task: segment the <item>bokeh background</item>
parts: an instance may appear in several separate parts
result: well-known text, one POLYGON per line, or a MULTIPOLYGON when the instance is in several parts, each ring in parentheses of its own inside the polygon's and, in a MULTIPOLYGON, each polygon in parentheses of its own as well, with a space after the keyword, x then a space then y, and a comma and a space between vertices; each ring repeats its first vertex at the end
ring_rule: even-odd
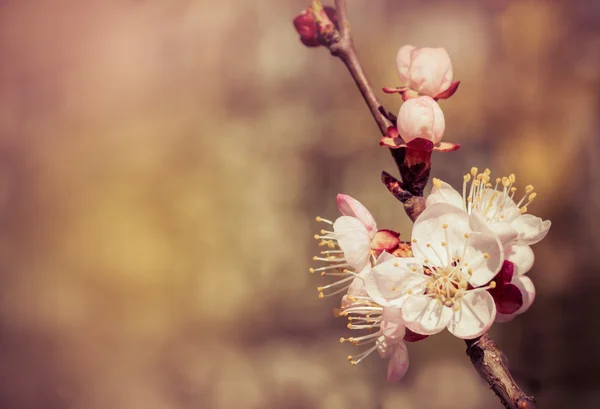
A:
MULTIPOLYGON (((446 333, 409 346, 411 369, 401 384, 385 383, 386 363, 374 355, 354 368, 344 359, 353 349, 337 340, 346 335, 345 322, 332 316, 335 300, 318 300, 315 287, 322 284, 321 278, 307 274, 317 247, 312 237, 319 227, 313 216, 336 217, 335 194, 342 191, 364 202, 381 225, 410 236, 410 224, 401 207, 379 181, 380 170, 396 173, 388 152, 377 145, 378 131, 343 65, 322 49, 307 49, 300 44, 290 21, 309 1, 252 1, 230 0, 28 1, 2 0, 0 4, 0 401, 1 409, 168 409, 293 408, 328 409, 501 408, 499 401, 470 367, 463 342, 446 333)), ((463 81, 457 95, 442 103, 447 123, 446 139, 463 145, 459 152, 434 155, 433 175, 457 185, 470 166, 491 167, 493 176, 515 172, 518 186, 535 185, 539 196, 529 210, 554 222, 548 238, 534 247, 537 259, 531 274, 539 293, 532 310, 509 324, 495 325, 490 332, 508 356, 518 382, 545 408, 600 408, 598 331, 600 224, 600 122, 600 3, 593 0, 554 1, 530 0, 484 1, 348 0, 357 50, 375 88, 396 85, 395 53, 402 44, 446 47, 453 59, 455 78, 463 81)), ((381 96, 388 110, 398 110, 399 97, 381 96)))

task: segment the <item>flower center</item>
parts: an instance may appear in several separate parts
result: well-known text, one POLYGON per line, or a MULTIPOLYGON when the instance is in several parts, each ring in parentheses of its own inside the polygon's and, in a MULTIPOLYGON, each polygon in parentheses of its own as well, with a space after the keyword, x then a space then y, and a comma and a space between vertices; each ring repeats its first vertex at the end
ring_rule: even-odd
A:
MULTIPOLYGON (((423 264, 427 280, 424 294, 437 300, 445 306, 458 311, 461 305, 460 300, 469 292, 474 292, 485 291, 496 287, 495 281, 491 281, 487 286, 475 288, 469 286, 469 280, 473 273, 466 256, 470 238, 470 233, 464 233, 465 240, 463 249, 456 248, 451 251, 447 241, 442 241, 439 247, 431 243, 426 243, 425 246, 432 251, 437 260, 423 259, 423 264), (445 251, 445 256, 441 253, 437 250, 445 251)), ((420 247, 420 243, 417 239, 413 239, 412 242, 413 247, 420 247)), ((448 224, 443 224, 442 227, 447 235, 448 224)), ((484 252, 481 257, 488 260, 489 254, 484 252)), ((421 248, 420 253, 424 253, 421 248)))
POLYGON ((449 307, 454 307, 457 301, 463 297, 468 287, 468 278, 469 276, 457 262, 455 266, 442 267, 436 268, 435 267, 428 269, 431 279, 426 285, 425 294, 429 294, 446 306, 449 307))

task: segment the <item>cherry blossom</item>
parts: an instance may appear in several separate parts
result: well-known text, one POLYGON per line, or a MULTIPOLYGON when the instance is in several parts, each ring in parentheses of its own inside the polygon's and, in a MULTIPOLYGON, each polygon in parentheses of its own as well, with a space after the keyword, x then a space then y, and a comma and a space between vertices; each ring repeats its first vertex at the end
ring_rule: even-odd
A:
POLYGON ((533 267, 534 254, 530 246, 542 240, 547 234, 551 225, 550 221, 528 214, 528 207, 537 196, 532 185, 526 186, 524 196, 517 202, 513 199, 518 189, 514 186, 516 179, 514 174, 496 179, 493 186, 491 182, 491 172, 487 168, 480 174, 477 168, 472 168, 470 173, 464 176, 462 195, 448 184, 438 179, 434 179, 432 193, 427 197, 426 205, 431 206, 438 203, 450 204, 470 215, 476 213, 486 226, 498 235, 504 247, 505 257, 512 265, 510 272, 503 274, 498 284, 506 283, 512 285, 506 289, 501 284, 492 293, 497 302, 505 306, 512 305, 514 309, 500 308, 497 317, 497 321, 507 321, 524 312, 530 307, 535 297, 535 288, 531 280, 524 275, 533 267), (518 288, 520 295, 515 292, 518 288))
POLYGON ((327 250, 321 251, 321 256, 314 256, 312 260, 326 262, 327 266, 309 269, 311 273, 319 273, 324 276, 340 277, 338 281, 328 285, 317 287, 320 298, 345 292, 351 285, 360 286, 360 281, 355 281, 356 278, 366 276, 370 270, 372 262, 384 251, 390 252, 397 248, 400 243, 399 234, 389 230, 378 230, 375 220, 369 211, 357 200, 347 195, 339 194, 337 198, 338 209, 342 215, 333 222, 317 216, 317 221, 330 225, 332 230, 321 230, 320 234, 314 236, 327 250))
POLYGON ((472 230, 471 226, 484 224, 477 212, 470 215, 450 204, 438 203, 427 208, 415 221, 412 234, 412 250, 414 257, 386 260, 372 268, 365 281, 365 286, 368 296, 375 302, 385 307, 401 308, 403 319, 407 328, 419 334, 432 335, 446 328, 458 338, 471 339, 481 335, 489 329, 496 317, 496 306, 492 297, 487 290, 496 286, 491 281, 501 269, 504 261, 504 251, 499 239, 491 229, 472 230))

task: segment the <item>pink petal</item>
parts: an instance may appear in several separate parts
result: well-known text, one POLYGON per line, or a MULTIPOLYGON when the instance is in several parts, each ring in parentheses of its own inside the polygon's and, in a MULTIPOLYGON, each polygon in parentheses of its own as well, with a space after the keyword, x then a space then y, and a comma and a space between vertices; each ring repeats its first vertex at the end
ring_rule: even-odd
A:
POLYGON ((466 339, 472 339, 482 335, 490 328, 496 316, 496 306, 492 297, 487 291, 468 291, 466 295, 461 299, 458 311, 454 311, 451 321, 448 326, 448 330, 454 335, 459 338, 466 339))
POLYGON ((530 308, 534 301, 536 292, 534 285, 530 278, 526 276, 515 276, 513 279, 512 284, 518 288, 521 292, 523 304, 519 310, 512 314, 504 314, 498 313, 496 319, 497 322, 506 322, 511 320, 515 317, 525 312, 530 308))
POLYGON ((404 341, 409 342, 417 342, 422 340, 428 337, 428 335, 424 335, 416 333, 411 330, 407 328, 406 327, 406 332, 404 337, 404 341))
POLYGON ((410 45, 405 45, 399 49, 396 58, 396 66, 400 80, 403 85, 407 85, 409 81, 410 68, 412 63, 413 54, 417 47, 410 45))
POLYGON ((357 200, 347 195, 341 194, 337 194, 337 204, 340 212, 345 216, 351 216, 359 219, 368 230, 369 234, 373 234, 377 229, 376 223, 370 212, 357 200))
POLYGON ((458 144, 453 143, 449 142, 440 142, 435 145, 435 146, 433 150, 440 152, 450 152, 458 150, 461 146, 458 144))
POLYGON ((394 307, 383 307, 382 320, 380 326, 380 328, 387 341, 395 343, 400 341, 404 338, 406 330, 402 317, 402 313, 400 308, 394 307))
POLYGON ((450 57, 445 49, 441 48, 422 48, 415 51, 413 55, 412 63, 410 67, 410 87, 422 94, 434 97, 445 91, 451 86, 453 73, 450 57))
POLYGON ((449 88, 435 96, 434 99, 438 100, 439 99, 447 99, 451 97, 457 90, 460 84, 460 81, 456 81, 452 82, 449 88))
POLYGON ((380 139, 379 144, 380 146, 384 146, 393 149, 397 149, 406 147, 402 138, 398 137, 397 138, 385 137, 385 136, 380 139))
POLYGON ((390 87, 383 87, 382 90, 384 93, 389 94, 395 94, 399 93, 401 94, 407 90, 407 87, 398 87, 394 88, 390 87))
POLYGON ((522 307, 523 303, 523 298, 520 290, 514 284, 508 284, 504 285, 501 293, 498 298, 494 297, 498 313, 505 314, 511 314, 516 312, 522 307))
POLYGON ((398 130, 405 142, 409 142, 416 138, 422 138, 430 140, 435 144, 441 141, 445 128, 445 121, 443 113, 438 104, 430 96, 422 96, 410 99, 403 103, 398 114, 397 123, 398 130))
POLYGON ((399 342, 395 347, 394 353, 392 355, 388 364, 387 375, 387 380, 390 382, 394 382, 398 381, 404 377, 408 369, 409 365, 409 361, 407 347, 404 342, 399 342))

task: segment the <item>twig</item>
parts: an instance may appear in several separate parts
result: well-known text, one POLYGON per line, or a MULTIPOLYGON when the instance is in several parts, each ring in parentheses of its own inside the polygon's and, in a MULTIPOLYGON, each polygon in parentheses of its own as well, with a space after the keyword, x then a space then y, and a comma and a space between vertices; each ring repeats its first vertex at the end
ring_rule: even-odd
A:
MULTIPOLYGON (((382 135, 386 135, 388 128, 393 125, 386 115, 385 110, 375 95, 357 56, 352 40, 345 0, 335 0, 339 31, 323 11, 323 7, 319 0, 313 0, 313 12, 317 25, 321 43, 327 47, 333 55, 341 59, 348 69, 364 99, 382 135)), ((534 398, 524 393, 513 379, 507 364, 507 359, 487 333, 478 338, 466 341, 467 348, 466 352, 475 368, 480 375, 489 385, 507 409, 536 409, 536 403, 534 398)), ((383 171, 382 180, 391 192, 402 202, 409 217, 414 221, 424 209, 424 200, 422 196, 422 188, 410 184, 415 182, 408 180, 400 181, 383 171)), ((402 167, 405 157, 405 149, 391 149, 392 155, 402 174, 402 167)), ((425 176, 425 183, 428 176, 428 172, 425 176)))

